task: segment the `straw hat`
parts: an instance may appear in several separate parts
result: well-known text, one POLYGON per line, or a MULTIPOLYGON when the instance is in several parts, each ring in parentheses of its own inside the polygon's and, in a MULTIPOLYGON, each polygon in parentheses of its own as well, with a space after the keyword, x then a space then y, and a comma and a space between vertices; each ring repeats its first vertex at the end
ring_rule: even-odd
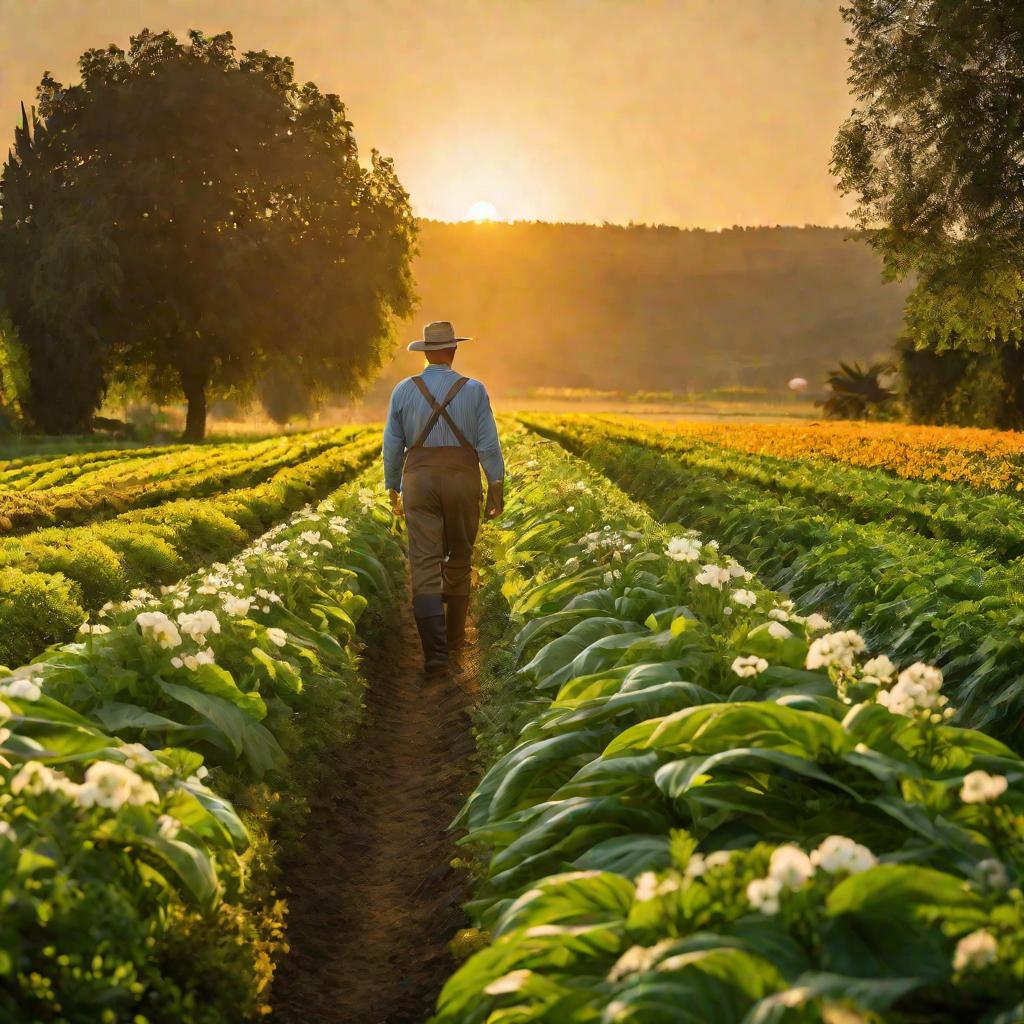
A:
POLYGON ((408 351, 432 351, 453 348, 457 347, 459 343, 473 340, 468 337, 456 337, 451 321, 436 321, 424 326, 423 338, 412 341, 408 346, 408 351))

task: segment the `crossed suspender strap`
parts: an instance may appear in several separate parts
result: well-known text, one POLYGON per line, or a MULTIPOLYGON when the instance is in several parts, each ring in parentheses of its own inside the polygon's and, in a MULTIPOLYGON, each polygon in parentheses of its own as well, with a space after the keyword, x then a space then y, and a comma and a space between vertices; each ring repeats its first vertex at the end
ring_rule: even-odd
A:
POLYGON ((428 436, 439 418, 443 417, 461 446, 475 451, 474 447, 455 423, 448 412, 447 407, 470 378, 461 377, 454 383, 442 401, 438 403, 421 377, 415 375, 412 379, 422 394, 430 404, 433 410, 430 417, 411 448, 418 448, 423 447, 428 436))

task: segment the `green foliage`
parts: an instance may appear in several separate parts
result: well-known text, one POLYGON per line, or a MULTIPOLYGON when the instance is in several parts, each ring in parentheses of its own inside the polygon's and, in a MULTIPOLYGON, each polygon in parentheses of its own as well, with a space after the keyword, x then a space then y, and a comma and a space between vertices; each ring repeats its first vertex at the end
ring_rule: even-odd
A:
POLYGON ((12 460, 0 469, 0 486, 11 488, 0 495, 0 532, 17 532, 48 525, 91 521, 131 509, 155 506, 174 498, 220 494, 233 487, 252 487, 290 467, 295 467, 357 437, 363 428, 342 428, 274 438, 253 443, 130 449, 35 460, 12 460))
POLYGON ((493 549, 512 613, 506 643, 535 692, 518 742, 490 767, 458 819, 487 861, 472 910, 494 941, 467 961, 443 989, 435 1022, 451 1024, 503 1019, 594 1022, 602 1020, 724 1022, 884 1019, 891 1023, 1009 1019, 1023 995, 1020 876, 1024 860, 1020 818, 1024 762, 996 740, 946 724, 942 714, 920 709, 890 710, 888 682, 872 676, 859 657, 818 667, 811 656, 835 643, 828 624, 799 614, 705 537, 657 525, 622 493, 547 443, 519 442, 510 453, 510 501, 493 549), (1004 776, 1005 791, 976 803, 963 781, 975 770, 1004 776), (765 666, 742 672, 735 658, 763 656, 765 666), (830 842, 859 859, 829 859, 830 842), (979 940, 985 955, 969 954, 979 940))
POLYGON ((295 81, 292 60, 260 51, 237 55, 230 33, 209 37, 193 30, 185 43, 169 32, 141 31, 125 51, 114 45, 86 51, 79 60, 81 82, 67 87, 44 74, 38 92, 39 112, 17 130, 14 150, 3 172, 0 259, 9 308, 30 358, 29 413, 41 430, 66 432, 87 425, 114 373, 140 378, 158 396, 180 387, 189 404, 186 436, 198 440, 205 430, 207 392, 246 391, 257 380, 285 369, 307 395, 328 388, 349 393, 359 390, 390 350, 390 318, 410 312, 412 294, 409 265, 415 232, 409 201, 389 160, 372 151, 368 168, 360 163, 352 125, 339 98, 295 81))
POLYGON ((912 422, 936 424, 957 424, 987 428, 1018 429, 1024 427, 1024 354, 1017 343, 1008 343, 982 352, 955 348, 940 352, 916 347, 907 340, 897 348, 901 370, 902 399, 912 422))
POLYGON ((961 712, 961 720, 1018 744, 1024 704, 1017 665, 1021 648, 1020 619, 1024 599, 1017 560, 1020 529, 1013 499, 976 495, 955 486, 932 485, 920 494, 925 506, 916 510, 914 484, 899 498, 907 484, 882 478, 872 486, 868 475, 821 466, 788 477, 770 460, 757 473, 745 468, 758 460, 725 451, 710 459, 692 458, 679 449, 663 452, 617 435, 616 429, 562 419, 528 421, 561 439, 669 520, 679 516, 700 529, 711 529, 766 580, 808 607, 822 606, 896 657, 941 665, 961 712), (1005 563, 986 554, 989 544, 1016 560, 1005 563), (960 534, 968 543, 959 544, 936 538, 960 534), (820 487, 807 484, 808 474, 821 475, 820 487), (896 529, 900 519, 911 529, 896 529), (777 486, 766 483, 775 474, 777 486))
POLYGON ((24 421, 23 405, 28 386, 28 366, 26 354, 7 315, 0 315, 0 434, 19 432, 24 421))
MULTIPOLYGON (((261 484, 204 498, 183 498, 150 508, 140 508, 88 526, 50 528, 0 540, 0 571, 11 574, 11 590, 0 591, 0 664, 18 665, 37 655, 47 644, 66 639, 90 609, 94 611, 107 601, 125 597, 131 588, 169 585, 190 568, 235 553, 247 541, 307 502, 314 501, 353 477, 379 450, 378 439, 356 432, 350 444, 329 445, 311 458, 292 464, 288 461, 261 484), (52 584, 44 574, 53 573, 52 584)), ((171 491, 188 491, 188 476, 168 486, 171 491)), ((250 469, 255 480, 263 475, 258 459, 250 469)), ((116 474, 117 462, 110 458, 110 470, 116 474)))
POLYGON ((0 827, 0 880, 9 900, 0 939, 0 1008, 5 1020, 81 1024, 104 1020, 171 1020, 197 1024, 226 1024, 264 1016, 275 961, 283 950, 283 907, 273 892, 274 852, 266 830, 296 824, 326 748, 347 738, 360 711, 362 683, 355 669, 355 623, 372 597, 383 609, 393 606, 392 577, 400 557, 384 509, 365 510, 356 484, 315 509, 304 509, 231 561, 196 574, 161 599, 138 593, 82 636, 0 680, 4 798, 0 827), (162 609, 180 631, 168 647, 137 616, 162 609), (96 791, 95 762, 112 762, 116 785, 96 791), (240 795, 250 809, 248 829, 224 794, 240 795), (215 660, 190 666, 190 658, 203 649, 215 660), (196 622, 204 622, 207 635, 196 637, 196 622))
POLYGON ((841 8, 853 36, 850 83, 858 105, 839 131, 833 150, 833 169, 844 192, 857 197, 856 219, 882 257, 891 276, 916 278, 907 309, 907 327, 915 347, 940 353, 952 348, 985 355, 1006 345, 1017 347, 1021 340, 1024 280, 1019 270, 1024 243, 1019 213, 1024 191, 1019 171, 1019 127, 1024 117, 1024 48, 1020 6, 1012 0, 967 0, 963 2, 850 0, 841 8))
POLYGON ((851 363, 841 362, 838 369, 829 373, 826 384, 832 394, 823 402, 819 402, 828 417, 840 419, 871 419, 884 418, 890 411, 897 393, 882 382, 882 377, 894 369, 890 364, 878 362, 864 368, 858 362, 851 363))

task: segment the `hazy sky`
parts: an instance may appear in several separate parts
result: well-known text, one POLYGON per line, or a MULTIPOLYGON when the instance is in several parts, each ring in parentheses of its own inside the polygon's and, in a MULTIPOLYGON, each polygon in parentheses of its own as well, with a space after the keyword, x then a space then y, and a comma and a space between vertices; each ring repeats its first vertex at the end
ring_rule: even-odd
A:
POLYGON ((476 201, 492 203, 503 218, 625 222, 631 220, 713 228, 742 224, 845 223, 844 205, 827 171, 834 130, 849 110, 844 32, 836 0, 229 0, 0 0, 0 124, 15 124, 19 100, 30 101, 44 69, 71 81, 80 51, 114 41, 123 46, 138 28, 234 32, 239 49, 267 49, 294 57, 298 77, 340 94, 347 105, 364 154, 375 146, 392 157, 420 215, 461 220, 476 201))

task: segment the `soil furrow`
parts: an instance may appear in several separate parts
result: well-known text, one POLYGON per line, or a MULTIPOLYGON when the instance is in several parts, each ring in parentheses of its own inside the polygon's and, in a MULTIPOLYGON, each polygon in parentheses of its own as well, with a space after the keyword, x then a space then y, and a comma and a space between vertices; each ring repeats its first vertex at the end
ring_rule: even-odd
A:
POLYGON ((460 906, 468 891, 465 877, 449 865, 456 849, 448 827, 465 794, 474 746, 468 712, 475 686, 473 664, 449 678, 426 682, 422 677, 420 646, 410 606, 404 601, 400 621, 369 653, 364 668, 368 681, 366 716, 355 738, 325 766, 322 787, 313 802, 306 836, 285 868, 290 952, 281 965, 274 987, 274 1020, 280 1024, 422 1024, 430 1015, 437 992, 453 966, 446 945, 465 920, 460 906))

